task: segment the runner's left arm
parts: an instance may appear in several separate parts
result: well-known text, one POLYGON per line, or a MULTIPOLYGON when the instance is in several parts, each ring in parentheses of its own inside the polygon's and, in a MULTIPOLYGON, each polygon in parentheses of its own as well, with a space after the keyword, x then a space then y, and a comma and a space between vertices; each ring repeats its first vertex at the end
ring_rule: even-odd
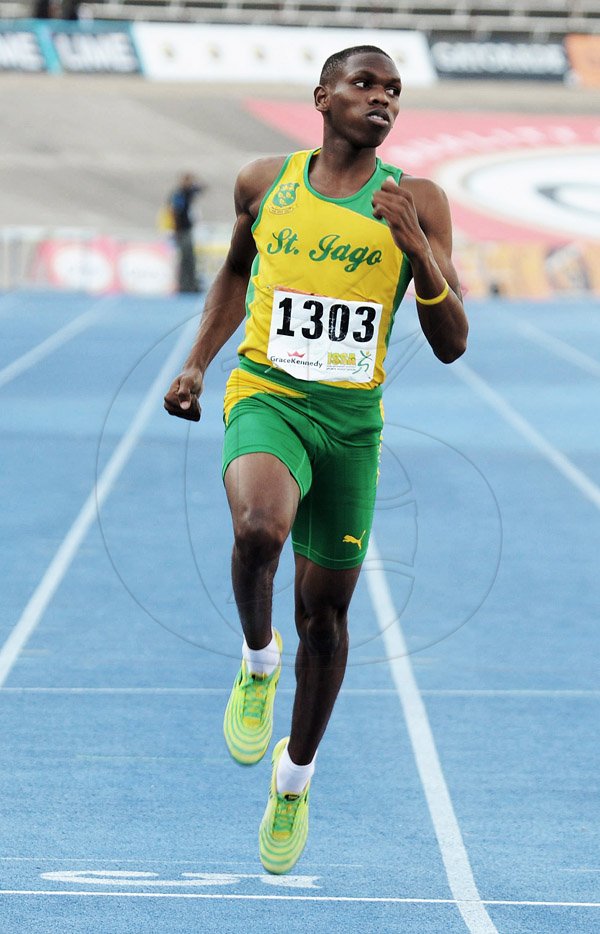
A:
POLYGON ((396 245, 405 253, 411 265, 417 299, 417 308, 421 327, 436 356, 443 362, 451 363, 465 352, 468 328, 458 276, 452 261, 452 229, 449 206, 445 193, 438 185, 427 179, 403 177, 400 186, 390 177, 373 197, 374 216, 386 219, 396 245), (444 295, 447 283, 447 294, 433 305, 426 302, 444 295))

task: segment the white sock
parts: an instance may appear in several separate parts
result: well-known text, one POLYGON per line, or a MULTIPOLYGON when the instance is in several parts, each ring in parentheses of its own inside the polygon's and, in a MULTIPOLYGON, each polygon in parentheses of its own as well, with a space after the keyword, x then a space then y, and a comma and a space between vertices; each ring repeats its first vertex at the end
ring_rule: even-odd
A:
POLYGON ((256 650, 250 649, 244 638, 242 649, 242 654, 248 668, 251 673, 257 675, 263 675, 267 676, 271 675, 279 663, 280 659, 280 651, 273 634, 271 640, 267 646, 262 649, 256 650))
POLYGON ((304 765, 297 765, 290 758, 287 745, 278 763, 276 782, 277 786, 277 790, 279 794, 300 794, 304 789, 314 773, 315 769, 316 754, 311 763, 304 765))

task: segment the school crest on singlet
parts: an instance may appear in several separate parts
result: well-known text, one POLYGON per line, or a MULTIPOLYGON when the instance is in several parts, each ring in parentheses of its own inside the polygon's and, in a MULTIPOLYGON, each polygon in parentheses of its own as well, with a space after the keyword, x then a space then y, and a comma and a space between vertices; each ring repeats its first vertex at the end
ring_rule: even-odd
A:
POLYGON ((269 207, 271 211, 275 213, 282 213, 282 209, 287 209, 293 204, 296 198, 296 190, 299 186, 298 182, 281 183, 273 194, 269 207))
POLYGON ((289 156, 262 203, 253 231, 258 249, 246 297, 246 331, 238 353, 255 362, 282 371, 300 380, 330 383, 349 388, 372 388, 384 381, 383 365, 394 315, 412 275, 408 261, 394 243, 386 223, 373 218, 371 198, 390 174, 398 181, 402 170, 377 161, 375 172, 363 188, 348 199, 328 199, 312 188, 307 175, 313 151, 302 151, 289 156))

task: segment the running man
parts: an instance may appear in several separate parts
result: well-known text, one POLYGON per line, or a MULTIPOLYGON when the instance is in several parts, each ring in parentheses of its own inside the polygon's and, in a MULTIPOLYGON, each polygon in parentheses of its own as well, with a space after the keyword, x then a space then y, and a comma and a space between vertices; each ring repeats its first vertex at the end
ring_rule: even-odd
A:
POLYGON ((290 533, 295 557, 296 688, 290 734, 275 745, 268 804, 259 831, 259 852, 264 867, 271 873, 288 873, 303 852, 308 830, 309 791, 317 753, 344 677, 348 650, 348 608, 367 549, 374 506, 383 418, 381 401, 385 357, 396 310, 413 278, 420 324, 435 356, 449 364, 465 351, 468 328, 458 280, 451 258, 452 232, 447 198, 431 180, 405 176, 400 168, 382 163, 375 153, 395 125, 402 82, 391 57, 374 46, 357 46, 332 55, 325 63, 313 98, 324 122, 320 149, 259 159, 241 170, 235 186, 236 220, 228 255, 208 294, 197 337, 183 369, 164 398, 169 414, 198 421, 204 373, 212 359, 246 318, 238 365, 228 380, 224 404, 223 477, 233 524, 232 582, 243 633, 242 660, 225 712, 224 735, 233 759, 249 766, 263 758, 271 739, 275 693, 281 670, 282 641, 271 620, 273 581, 283 546, 290 533))

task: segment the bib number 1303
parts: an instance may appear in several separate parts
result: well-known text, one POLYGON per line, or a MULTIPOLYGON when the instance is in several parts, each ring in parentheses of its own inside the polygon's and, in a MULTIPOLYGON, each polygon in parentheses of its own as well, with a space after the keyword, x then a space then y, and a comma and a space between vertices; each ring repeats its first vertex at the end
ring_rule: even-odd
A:
POLYGON ((269 341, 267 356, 274 365, 303 380, 369 382, 373 380, 378 336, 383 306, 374 302, 344 301, 337 298, 274 290, 269 341))
MULTIPOLYGON (((309 340, 319 340, 326 330, 328 339, 334 343, 345 341, 349 334, 351 323, 350 305, 339 302, 330 303, 326 306, 323 301, 315 298, 308 298, 301 304, 308 316, 307 323, 299 328, 301 336, 309 340)), ((358 343, 370 343, 375 335, 375 323, 378 309, 370 305, 359 305, 354 311, 352 339, 358 343)), ((278 303, 281 324, 276 330, 277 335, 295 338, 296 332, 292 326, 293 302, 291 296, 286 296, 278 303)))

